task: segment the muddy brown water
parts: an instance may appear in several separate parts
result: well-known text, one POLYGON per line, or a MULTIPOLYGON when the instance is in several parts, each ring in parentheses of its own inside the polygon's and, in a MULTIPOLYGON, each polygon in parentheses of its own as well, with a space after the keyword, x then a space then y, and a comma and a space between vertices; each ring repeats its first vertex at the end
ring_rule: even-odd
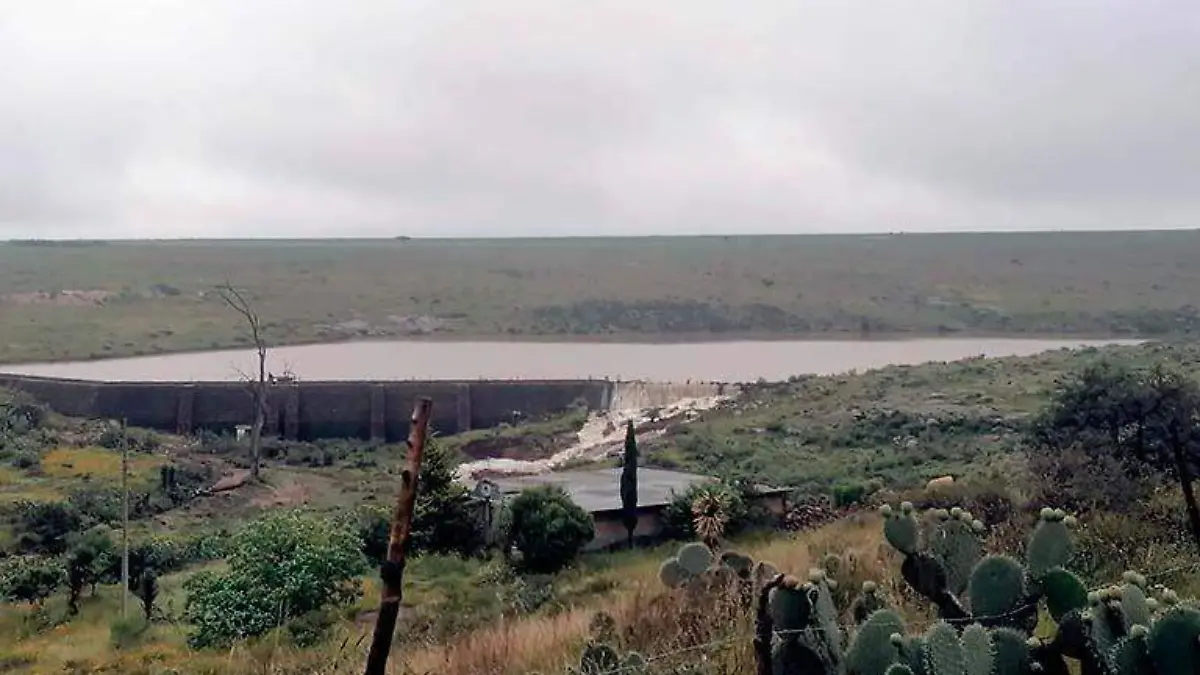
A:
MULTIPOLYGON (((490 379, 574 379, 601 378, 663 382, 749 382, 757 379, 780 380, 798 374, 831 374, 903 364, 958 360, 978 356, 994 357, 1028 355, 1054 349, 1138 343, 1134 340, 958 339, 762 341, 678 343, 604 343, 388 341, 308 345, 271 349, 268 368, 276 374, 290 370, 301 380, 359 380, 376 379, 457 380, 490 379)), ((240 379, 240 372, 253 372, 254 356, 252 351, 216 351, 94 361, 1 366, 0 372, 56 377, 117 381, 211 381, 240 379)))

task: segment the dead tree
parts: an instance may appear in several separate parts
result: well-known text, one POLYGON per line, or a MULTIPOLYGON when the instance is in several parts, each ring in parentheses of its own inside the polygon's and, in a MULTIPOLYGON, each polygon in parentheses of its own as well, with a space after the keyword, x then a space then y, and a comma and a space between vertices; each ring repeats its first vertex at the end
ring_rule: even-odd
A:
POLYGON ((268 348, 263 333, 262 322, 257 311, 245 294, 230 283, 227 282, 217 287, 217 292, 225 303, 242 317, 255 348, 257 359, 257 374, 243 374, 243 378, 249 383, 253 414, 250 444, 251 471, 253 480, 258 481, 260 476, 262 434, 265 424, 268 401, 268 388, 266 364, 268 348))

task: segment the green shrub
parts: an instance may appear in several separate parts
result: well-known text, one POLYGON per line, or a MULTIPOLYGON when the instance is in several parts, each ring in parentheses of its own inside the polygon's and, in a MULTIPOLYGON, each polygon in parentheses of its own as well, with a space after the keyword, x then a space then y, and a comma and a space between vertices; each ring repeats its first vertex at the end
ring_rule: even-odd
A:
POLYGON ((142 615, 136 615, 123 619, 118 617, 110 623, 110 644, 116 650, 124 650, 135 646, 140 643, 142 637, 150 625, 142 615))
POLYGON ((571 564, 583 549, 595 536, 594 524, 590 514, 573 502, 565 490, 557 486, 540 486, 522 491, 507 507, 505 516, 507 536, 513 548, 521 553, 521 566, 526 570, 537 573, 553 573, 571 564))
POLYGON ((113 450, 120 450, 123 439, 127 439, 128 447, 131 452, 138 453, 151 453, 157 450, 161 445, 161 438, 155 431, 138 428, 126 428, 123 435, 121 427, 109 424, 97 439, 97 444, 105 448, 113 450))
POLYGON ((682 492, 674 495, 663 511, 663 533, 665 537, 678 540, 691 540, 696 538, 692 508, 698 497, 713 491, 720 492, 727 507, 726 513, 728 517, 724 531, 726 536, 732 536, 745 531, 754 524, 755 518, 746 496, 745 486, 726 481, 695 483, 682 492))
POLYGON ((201 572, 186 582, 186 619, 194 626, 188 642, 194 647, 200 648, 227 644, 233 640, 263 634, 292 618, 348 602, 358 595, 355 578, 365 570, 365 561, 361 553, 362 543, 349 524, 295 511, 283 511, 270 514, 248 525, 235 535, 228 561, 230 571, 223 573, 201 572))
POLYGON ((327 610, 315 610, 294 618, 287 622, 285 627, 292 643, 299 647, 305 648, 315 646, 327 637, 335 623, 336 617, 327 610))
POLYGON ((37 605, 54 593, 65 582, 65 571, 61 563, 55 560, 38 556, 15 556, 0 559, 0 598, 16 602, 27 602, 37 605))
POLYGON ((868 487, 862 483, 840 483, 833 486, 832 491, 833 503, 835 507, 842 508, 862 504, 868 495, 868 487))
POLYGON ((16 507, 16 515, 13 529, 19 533, 17 542, 19 551, 23 553, 54 555, 62 554, 67 549, 67 539, 69 535, 84 528, 84 521, 77 509, 68 502, 27 502, 19 502, 16 507))

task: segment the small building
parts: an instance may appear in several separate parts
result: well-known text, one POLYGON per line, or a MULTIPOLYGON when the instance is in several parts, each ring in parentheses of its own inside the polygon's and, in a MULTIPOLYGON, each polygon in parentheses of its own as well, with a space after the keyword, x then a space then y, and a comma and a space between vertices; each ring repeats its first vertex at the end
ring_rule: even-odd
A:
MULTIPOLYGON (((490 477, 480 481, 475 494, 488 494, 493 500, 508 499, 526 489, 546 485, 561 486, 574 501, 593 516, 596 532, 595 538, 585 549, 590 550, 604 549, 626 540, 627 534, 622 518, 622 507, 620 493, 620 468, 555 472, 531 475, 490 477)), ((663 530, 663 510, 675 496, 684 492, 692 485, 716 480, 708 476, 668 470, 640 467, 638 471, 638 522, 634 537, 648 539, 661 537, 663 530)), ((786 511, 788 489, 758 486, 756 504, 781 517, 786 511)))

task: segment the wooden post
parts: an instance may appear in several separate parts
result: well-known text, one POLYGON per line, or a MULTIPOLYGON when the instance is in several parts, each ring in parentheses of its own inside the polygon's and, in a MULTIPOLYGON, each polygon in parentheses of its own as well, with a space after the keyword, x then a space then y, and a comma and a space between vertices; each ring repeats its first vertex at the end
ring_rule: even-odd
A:
POLYGON ((128 541, 129 519, 128 461, 128 440, 127 421, 123 419, 121 426, 121 479, 122 501, 122 546, 121 569, 121 616, 123 620, 127 618, 127 609, 129 590, 129 545, 128 541))
POLYGON ((401 603, 403 574, 419 475, 433 402, 427 398, 417 398, 412 415, 408 440, 408 465, 402 473, 400 491, 392 516, 386 560, 381 567, 382 590, 380 606, 365 669, 365 675, 384 675, 401 603))

